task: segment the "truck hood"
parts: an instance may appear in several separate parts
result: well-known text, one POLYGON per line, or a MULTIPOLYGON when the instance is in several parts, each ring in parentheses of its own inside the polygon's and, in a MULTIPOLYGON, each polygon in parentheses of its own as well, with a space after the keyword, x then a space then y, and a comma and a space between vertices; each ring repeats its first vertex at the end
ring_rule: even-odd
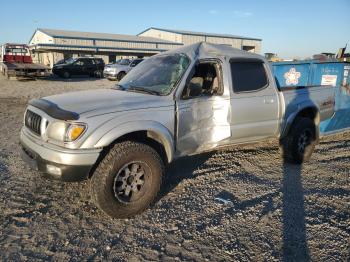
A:
POLYGON ((107 113, 126 111, 149 108, 160 107, 165 107, 173 105, 173 101, 167 97, 126 91, 123 91, 115 89, 98 89, 94 90, 73 92, 45 97, 39 100, 45 100, 54 105, 55 107, 65 111, 76 113, 80 116, 92 116, 107 113))

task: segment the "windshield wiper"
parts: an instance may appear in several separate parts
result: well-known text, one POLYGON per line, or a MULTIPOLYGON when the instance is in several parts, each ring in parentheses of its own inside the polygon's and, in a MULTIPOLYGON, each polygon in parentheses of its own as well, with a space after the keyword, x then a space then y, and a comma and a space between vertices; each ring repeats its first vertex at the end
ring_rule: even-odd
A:
POLYGON ((157 91, 148 89, 143 87, 135 86, 129 86, 127 89, 127 90, 140 92, 145 93, 151 94, 154 95, 159 95, 161 94, 157 91))

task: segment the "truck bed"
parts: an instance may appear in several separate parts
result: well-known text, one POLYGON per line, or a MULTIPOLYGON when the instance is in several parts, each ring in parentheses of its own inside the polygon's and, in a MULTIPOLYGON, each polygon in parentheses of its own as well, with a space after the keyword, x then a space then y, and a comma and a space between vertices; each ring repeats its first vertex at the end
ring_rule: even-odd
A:
POLYGON ((30 77, 28 78, 43 77, 48 76, 50 73, 49 68, 45 65, 29 63, 3 62, 1 66, 3 73, 7 75, 7 77, 15 77, 20 78, 25 77, 23 78, 30 77))
POLYGON ((301 106, 309 105, 317 107, 319 109, 320 117, 320 121, 331 118, 334 113, 334 104, 335 88, 332 86, 310 86, 308 87, 297 87, 293 88, 291 87, 280 89, 280 94, 285 99, 281 99, 285 104, 281 106, 284 108, 283 114, 288 117, 299 111, 301 106))

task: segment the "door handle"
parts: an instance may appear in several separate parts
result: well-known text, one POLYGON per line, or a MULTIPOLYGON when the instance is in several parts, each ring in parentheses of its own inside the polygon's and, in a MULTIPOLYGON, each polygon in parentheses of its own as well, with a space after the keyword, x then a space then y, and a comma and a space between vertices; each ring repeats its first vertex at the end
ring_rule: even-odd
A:
POLYGON ((264 103, 266 104, 270 104, 274 103, 274 99, 272 98, 270 99, 264 99, 264 103))

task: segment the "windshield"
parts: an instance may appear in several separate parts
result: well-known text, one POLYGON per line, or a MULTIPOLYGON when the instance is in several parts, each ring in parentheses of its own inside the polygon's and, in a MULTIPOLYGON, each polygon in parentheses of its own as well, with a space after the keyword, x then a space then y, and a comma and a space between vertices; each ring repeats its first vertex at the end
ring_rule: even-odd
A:
POLYGON ((74 58, 70 58, 65 61, 66 64, 72 64, 73 63, 78 59, 74 58))
POLYGON ((141 63, 127 74, 119 83, 120 84, 116 85, 123 89, 128 90, 141 90, 146 92, 151 93, 162 95, 166 95, 170 93, 189 66, 190 62, 189 58, 184 54, 172 54, 170 55, 160 55, 149 58, 141 63))
POLYGON ((6 53, 11 53, 9 52, 16 53, 27 53, 28 50, 23 48, 6 48, 6 53))
POLYGON ((123 65, 129 65, 130 61, 129 59, 122 59, 118 61, 117 60, 116 64, 123 65))

